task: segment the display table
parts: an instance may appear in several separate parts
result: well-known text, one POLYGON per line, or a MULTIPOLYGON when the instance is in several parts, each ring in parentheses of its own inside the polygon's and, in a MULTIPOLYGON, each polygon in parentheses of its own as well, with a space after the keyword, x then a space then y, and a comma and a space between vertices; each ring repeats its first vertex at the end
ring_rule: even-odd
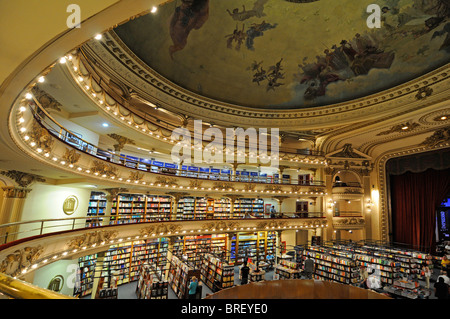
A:
POLYGON ((264 281, 265 279, 265 271, 263 270, 259 270, 257 273, 255 270, 251 269, 249 273, 249 281, 251 282, 255 282, 264 281))
POLYGON ((402 280, 397 280, 392 284, 394 285, 384 286, 383 291, 387 292, 395 297, 405 298, 412 299, 424 299, 430 297, 430 291, 426 289, 419 287, 418 283, 410 281, 402 280))

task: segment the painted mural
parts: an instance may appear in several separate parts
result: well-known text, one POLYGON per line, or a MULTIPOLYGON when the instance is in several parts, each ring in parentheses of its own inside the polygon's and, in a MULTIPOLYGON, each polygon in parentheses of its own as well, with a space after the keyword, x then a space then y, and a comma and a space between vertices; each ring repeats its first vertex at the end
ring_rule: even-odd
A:
POLYGON ((216 100, 242 106, 269 109, 291 109, 329 105, 354 99, 386 89, 413 79, 450 62, 450 2, 445 0, 229 0, 175 0, 161 6, 156 14, 148 14, 118 27, 114 30, 126 46, 130 49, 146 64, 174 83, 191 91, 216 100), (377 4, 381 9, 380 28, 369 28, 367 7, 371 4, 377 4))

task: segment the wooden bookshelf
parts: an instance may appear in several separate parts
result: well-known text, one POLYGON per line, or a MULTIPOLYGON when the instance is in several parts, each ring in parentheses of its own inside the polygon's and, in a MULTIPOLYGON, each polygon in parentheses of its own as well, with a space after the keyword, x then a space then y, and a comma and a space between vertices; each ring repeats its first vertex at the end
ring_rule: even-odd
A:
POLYGON ((150 264, 144 264, 140 266, 139 274, 139 278, 136 289, 137 299, 168 299, 168 281, 163 280, 164 276, 162 272, 155 267, 154 265, 150 264))
POLYGON ((126 223, 137 222, 160 221, 165 221, 170 220, 170 216, 172 208, 172 202, 170 197, 166 196, 157 196, 134 194, 120 194, 113 200, 111 212, 111 221, 121 224, 126 223))
MULTIPOLYGON (((93 191, 90 196, 89 204, 87 213, 87 217, 97 217, 104 216, 106 212, 106 194, 105 194, 101 192, 97 192, 93 191)), ((94 219, 86 219, 86 227, 88 227, 101 226, 103 218, 96 218, 94 219)))
POLYGON ((319 247, 312 246, 307 250, 304 251, 304 257, 308 256, 314 260, 315 264, 315 268, 314 279, 334 281, 346 284, 356 284, 359 280, 359 268, 355 260, 352 259, 353 254, 342 255, 338 257, 319 247))
POLYGON ((78 258, 78 265, 79 267, 77 272, 77 276, 79 280, 77 284, 74 288, 74 296, 82 297, 91 294, 93 285, 94 275, 94 269, 96 264, 97 254, 92 254, 94 255, 89 255, 78 258))
POLYGON ((254 216, 255 217, 263 218, 264 216, 264 200, 262 199, 240 198, 242 199, 237 199, 234 204, 234 208, 233 217, 236 218, 244 218, 250 214, 254 216))
POLYGON ((279 264, 275 267, 275 274, 278 274, 280 279, 299 279, 301 271, 299 269, 299 264, 296 262, 285 260, 281 260, 279 264))
POLYGON ((248 258, 255 258, 257 253, 257 249, 259 249, 259 260, 265 260, 266 256, 270 254, 274 255, 275 253, 276 234, 272 232, 263 231, 254 233, 253 232, 247 233, 243 232, 239 233, 231 239, 231 250, 230 263, 239 264, 243 263, 246 251, 248 258))
POLYGON ((173 255, 170 261, 170 266, 168 278, 169 285, 172 289, 175 294, 180 299, 186 299, 188 296, 188 290, 190 279, 194 276, 200 279, 200 270, 196 270, 189 264, 184 262, 178 257, 173 255))
POLYGON ((231 216, 231 205, 230 200, 226 199, 219 199, 221 200, 216 200, 215 199, 213 208, 214 214, 213 218, 218 219, 229 219, 231 216))
POLYGON ((228 264, 222 261, 222 260, 211 254, 204 254, 202 260, 200 279, 213 291, 217 291, 226 288, 234 286, 234 266, 228 264))

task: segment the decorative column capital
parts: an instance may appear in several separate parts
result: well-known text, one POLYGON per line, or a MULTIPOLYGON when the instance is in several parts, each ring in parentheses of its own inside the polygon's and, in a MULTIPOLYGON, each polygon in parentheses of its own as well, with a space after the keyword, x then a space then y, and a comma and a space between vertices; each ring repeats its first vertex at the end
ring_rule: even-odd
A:
POLYGON ((32 190, 30 189, 21 188, 13 187, 2 187, 4 194, 3 193, 4 198, 15 198, 22 199, 26 198, 27 194, 32 190))
POLYGON ((37 175, 32 174, 14 170, 11 170, 7 171, 0 171, 0 174, 5 176, 15 181, 19 187, 25 188, 35 182, 43 182, 47 181, 43 178, 37 175))

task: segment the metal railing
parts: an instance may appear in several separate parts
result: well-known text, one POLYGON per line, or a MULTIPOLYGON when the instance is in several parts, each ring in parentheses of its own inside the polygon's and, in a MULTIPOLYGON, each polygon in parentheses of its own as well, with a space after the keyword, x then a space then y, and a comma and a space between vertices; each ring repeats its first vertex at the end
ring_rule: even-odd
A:
MULTIPOLYGON (((75 132, 69 130, 60 124, 44 109, 40 105, 38 101, 34 98, 34 103, 30 103, 30 108, 33 114, 34 119, 54 137, 64 143, 69 145, 90 156, 128 168, 164 175, 185 177, 211 180, 218 181, 230 181, 269 184, 279 184, 309 186, 325 186, 325 182, 318 180, 305 180, 293 177, 273 176, 261 176, 258 172, 244 171, 239 171, 240 175, 233 175, 231 171, 226 173, 222 172, 217 173, 210 172, 210 168, 204 168, 209 171, 202 172, 200 167, 194 167, 185 169, 165 167, 163 162, 159 162, 155 166, 155 162, 148 159, 132 157, 124 154, 117 154, 113 151, 101 149, 97 146, 81 138, 81 136, 75 132), (254 176, 251 173, 259 175, 254 176)), ((174 165, 173 163, 168 163, 174 165)))
POLYGON ((333 217, 362 217, 362 212, 354 211, 338 211, 333 213, 333 217))
MULTIPOLYGON (((53 219, 33 220, 17 222, 0 225, 0 244, 5 244, 12 241, 25 238, 63 231, 68 231, 87 228, 94 228, 103 226, 145 223, 155 223, 167 221, 184 221, 217 220, 225 220, 221 218, 178 219, 174 216, 163 219, 152 219, 144 216, 136 217, 136 214, 120 214, 118 215, 107 215, 95 216, 77 217, 58 219, 53 219)), ((324 213, 320 212, 312 212, 308 213, 279 213, 273 218, 323 218, 324 213)), ((256 217, 249 215, 242 217, 233 217, 231 212, 230 217, 226 220, 249 219, 264 219, 264 217, 256 217)))

